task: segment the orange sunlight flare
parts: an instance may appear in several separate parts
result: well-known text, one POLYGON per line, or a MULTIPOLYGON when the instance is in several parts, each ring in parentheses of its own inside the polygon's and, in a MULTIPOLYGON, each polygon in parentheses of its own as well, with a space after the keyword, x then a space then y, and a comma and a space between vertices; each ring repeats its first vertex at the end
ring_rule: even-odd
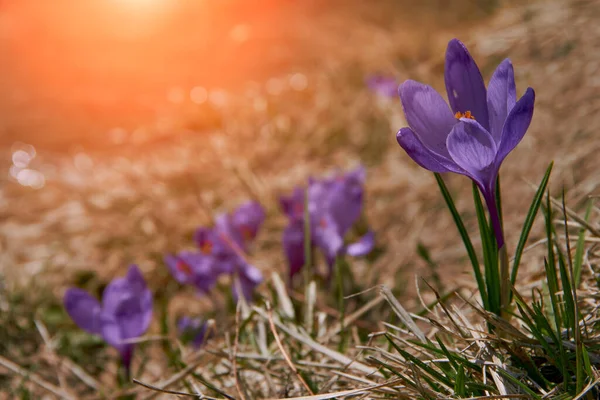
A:
POLYGON ((264 61, 267 50, 285 45, 278 35, 266 35, 267 29, 277 32, 282 28, 273 27, 277 22, 283 26, 285 20, 279 17, 280 0, 137 0, 68 0, 4 2, 0 1, 0 50, 5 56, 0 64, 0 118, 10 131, 22 138, 26 132, 41 139, 30 143, 52 142, 50 136, 63 137, 65 143, 71 141, 102 142, 109 132, 123 128, 131 132, 160 118, 173 107, 169 97, 174 88, 181 92, 180 106, 203 104, 212 92, 219 93, 261 76, 269 76, 264 61))

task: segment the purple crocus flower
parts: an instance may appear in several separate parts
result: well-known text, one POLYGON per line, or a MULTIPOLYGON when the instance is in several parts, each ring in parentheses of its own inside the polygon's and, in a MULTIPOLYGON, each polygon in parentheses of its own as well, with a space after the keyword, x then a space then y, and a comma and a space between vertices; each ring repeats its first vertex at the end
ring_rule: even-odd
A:
POLYGON ((238 284, 244 299, 248 302, 253 300, 255 288, 264 280, 261 270, 246 262, 242 262, 237 270, 237 274, 234 278, 234 281, 232 285, 232 294, 235 301, 237 304, 239 297, 238 284))
MULTIPOLYGON (((369 253, 374 245, 374 235, 371 231, 355 244, 345 245, 344 238, 348 232, 360 217, 362 211, 365 173, 364 169, 361 167, 348 173, 334 177, 320 180, 310 179, 308 189, 308 210, 310 218, 310 228, 311 246, 319 248, 325 257, 329 270, 330 276, 337 257, 347 254, 354 256, 360 256, 369 253)), ((281 205, 289 220, 289 224, 284 231, 283 238, 284 251, 288 260, 290 275, 291 279, 305 265, 304 242, 304 191, 297 187, 291 196, 280 198, 281 205)))
POLYGON ((124 341, 142 336, 148 330, 152 317, 152 295, 142 275, 137 266, 131 265, 125 277, 115 279, 109 283, 103 293, 102 304, 83 289, 71 288, 67 290, 64 299, 65 309, 74 322, 82 329, 92 334, 99 335, 109 344, 119 351, 124 366, 128 375, 130 368, 134 347, 134 343, 124 343, 124 341))
POLYGON ((189 254, 180 253, 178 259, 172 258, 166 259, 168 265, 177 280, 182 283, 195 283, 202 291, 206 291, 198 284, 202 282, 210 289, 220 274, 230 274, 233 278, 232 291, 236 302, 239 296, 236 286, 240 284, 245 300, 251 301, 254 289, 263 279, 261 271, 247 262, 247 256, 250 242, 255 238, 265 218, 265 212, 261 205, 256 202, 252 201, 242 205, 231 213, 216 216, 214 227, 203 227, 198 229, 194 236, 194 240, 200 249, 200 253, 195 254, 191 258, 189 254), (180 269, 186 265, 191 267, 182 273, 180 269), (177 264, 182 258, 187 264, 177 264))
POLYGON ((389 76, 377 75, 367 77, 366 84, 369 89, 375 93, 382 96, 391 98, 396 96, 398 91, 398 81, 394 78, 389 76))
POLYGON ((196 286, 200 292, 207 293, 214 287, 220 271, 216 270, 216 265, 211 258, 199 252, 183 251, 174 255, 166 255, 164 260, 174 278, 181 284, 190 284, 196 286))
POLYGON ((247 259, 248 246, 249 242, 255 237, 258 230, 264 219, 265 213, 261 206, 256 203, 247 203, 229 215, 225 214, 216 218, 216 223, 215 228, 219 234, 219 238, 225 243, 227 250, 227 262, 232 265, 232 294, 235 301, 237 302, 239 298, 239 288, 246 301, 252 301, 254 290, 263 280, 263 276, 259 269, 250 264, 247 259))
POLYGON ((445 65, 445 83, 450 107, 432 87, 410 80, 404 82, 398 90, 409 127, 401 128, 397 135, 397 142, 418 165, 433 172, 454 172, 471 178, 481 190, 489 210, 498 248, 503 248, 504 239, 496 201, 496 183, 501 163, 522 139, 528 128, 533 115, 535 94, 530 87, 517 102, 513 68, 509 58, 501 62, 491 77, 487 90, 479 69, 464 44, 455 38, 448 43, 445 65))
POLYGON ((242 205, 231 213, 231 225, 241 234, 245 245, 249 242, 255 239, 256 236, 265 219, 265 212, 262 206, 257 202, 251 201, 242 205))
POLYGON ((184 339, 189 340, 194 348, 198 349, 203 346, 208 338, 207 336, 208 330, 208 322, 203 320, 199 318, 193 318, 186 316, 179 319, 177 325, 179 333, 184 339))

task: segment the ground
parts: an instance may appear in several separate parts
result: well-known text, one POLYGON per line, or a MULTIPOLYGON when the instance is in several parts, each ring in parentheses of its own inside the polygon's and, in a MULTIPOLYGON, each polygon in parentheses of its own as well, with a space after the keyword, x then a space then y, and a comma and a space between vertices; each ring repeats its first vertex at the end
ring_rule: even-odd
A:
MULTIPOLYGON (((514 64, 519 94, 529 86, 536 90, 535 118, 522 144, 506 159, 501 172, 504 215, 509 249, 514 249, 531 197, 549 162, 555 160, 550 192, 558 197, 564 186, 568 205, 577 211, 597 189, 600 112, 600 4, 595 1, 539 1, 524 5, 514 1, 486 7, 465 0, 448 10, 441 10, 443 1, 408 1, 399 3, 384 1, 377 4, 332 2, 328 7, 314 2, 273 6, 270 13, 241 12, 226 25, 237 30, 220 32, 238 37, 250 28, 249 39, 221 50, 217 61, 196 79, 211 82, 212 97, 201 105, 177 97, 194 87, 192 62, 187 62, 185 43, 157 45, 173 64, 121 74, 119 78, 130 82, 115 99, 102 93, 92 71, 82 71, 76 86, 68 77, 47 81, 27 80, 23 70, 49 58, 36 59, 23 49, 22 65, 4 63, 0 88, 5 92, 0 108, 1 169, 9 171, 16 141, 34 145, 38 153, 31 167, 44 173, 45 185, 40 190, 21 186, 5 173, 0 190, 0 273, 8 292, 31 291, 32 286, 59 299, 67 286, 78 283, 97 288, 132 263, 138 263, 155 291, 170 280, 161 255, 191 247, 191 234, 198 225, 208 224, 215 213, 232 208, 249 197, 258 199, 267 207, 269 218, 253 253, 253 262, 267 274, 274 270, 285 276, 285 263, 279 242, 285 221, 277 207, 278 196, 313 176, 362 163, 368 167, 366 215, 377 236, 378 256, 351 264, 366 288, 382 282, 392 288, 407 308, 415 307, 415 274, 430 281, 434 272, 440 276, 443 288, 473 287, 463 248, 431 174, 415 165, 395 142, 395 132, 405 124, 399 100, 380 97, 365 88, 364 77, 377 73, 425 82, 443 91, 443 53, 448 40, 456 36, 466 43, 488 80, 498 62, 509 56, 514 64), (419 243, 429 250, 434 266, 416 255, 419 243), (139 104, 132 100, 141 90, 146 94, 139 104), (237 59, 242 69, 227 68, 237 59), (56 98, 63 84, 69 91, 56 98)), ((458 176, 446 177, 469 224, 475 227, 468 180, 458 176)), ((526 252, 523 276, 534 276, 543 270, 539 258, 526 252)), ((196 303, 172 301, 173 312, 209 310, 201 299, 196 303)), ((7 27, 0 44, 16 52, 7 27)), ((530 243, 542 237, 542 225, 535 225, 530 243)), ((176 296, 187 301, 193 294, 185 292, 176 296)))

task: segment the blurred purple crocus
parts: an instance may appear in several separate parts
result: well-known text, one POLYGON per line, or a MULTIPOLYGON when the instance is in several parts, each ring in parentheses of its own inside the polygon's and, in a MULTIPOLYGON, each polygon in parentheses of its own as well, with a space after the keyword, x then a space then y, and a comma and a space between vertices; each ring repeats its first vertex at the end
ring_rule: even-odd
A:
POLYGON ((181 336, 187 341, 189 340, 192 345, 196 350, 203 346, 208 338, 207 334, 208 333, 208 321, 204 321, 199 318, 193 318, 186 316, 179 319, 177 325, 180 336, 181 336))
POLYGON ((232 212, 230 216, 230 225, 241 235, 244 248, 257 236, 257 234, 265 219, 265 212, 262 206, 257 202, 251 201, 242 205, 232 212))
POLYGON ((188 284, 196 286, 199 291, 203 293, 208 293, 215 285, 220 271, 216 270, 214 262, 208 257, 200 252, 183 251, 177 254, 165 256, 164 260, 174 278, 181 284, 188 284))
POLYGON ((445 63, 445 85, 450 105, 430 86, 410 80, 405 81, 398 90, 408 125, 397 132, 397 141, 413 160, 422 167, 433 172, 454 172, 471 178, 481 190, 489 210, 493 228, 499 250, 504 244, 504 238, 496 200, 496 182, 501 164, 505 158, 519 143, 528 129, 533 115, 535 95, 533 88, 528 88, 521 98, 517 101, 513 67, 509 59, 502 61, 491 77, 487 90, 479 69, 464 44, 454 38, 448 44, 445 63))
POLYGON ((397 95, 399 83, 395 78, 389 76, 377 75, 367 77, 366 84, 369 89, 375 93, 384 97, 394 98, 397 95))
POLYGON ((115 279, 107 285, 103 293, 102 304, 83 289, 71 288, 67 290, 64 299, 64 305, 67 312, 74 322, 82 329, 89 333, 101 336, 106 342, 118 350, 128 377, 134 349, 134 343, 123 343, 128 339, 138 338, 146 332, 152 319, 152 296, 141 273, 136 265, 131 265, 125 277, 115 279))
POLYGON ((262 272, 247 262, 247 254, 251 243, 255 238, 265 218, 265 211, 259 203, 251 201, 242 205, 232 212, 217 216, 214 227, 201 227, 194 233, 194 240, 199 248, 199 252, 182 252, 176 255, 169 255, 165 257, 166 264, 177 281, 183 284, 193 284, 202 292, 208 292, 214 285, 221 274, 228 274, 233 276, 232 292, 234 299, 238 301, 239 286, 246 301, 251 301, 255 287, 263 281, 262 272))
MULTIPOLYGON (((368 254, 374 246, 374 232, 369 232, 354 244, 346 245, 344 239, 346 235, 360 217, 363 205, 365 172, 364 168, 360 167, 355 170, 335 177, 318 180, 310 178, 308 188, 308 211, 310 218, 310 230, 311 246, 316 247, 323 253, 329 269, 328 278, 330 277, 337 257, 347 254, 353 256, 360 256, 368 254)), ((289 266, 290 279, 297 274, 306 263, 304 249, 304 190, 297 187, 289 197, 282 196, 280 200, 281 207, 288 217, 289 223, 283 233, 283 244, 289 266)))

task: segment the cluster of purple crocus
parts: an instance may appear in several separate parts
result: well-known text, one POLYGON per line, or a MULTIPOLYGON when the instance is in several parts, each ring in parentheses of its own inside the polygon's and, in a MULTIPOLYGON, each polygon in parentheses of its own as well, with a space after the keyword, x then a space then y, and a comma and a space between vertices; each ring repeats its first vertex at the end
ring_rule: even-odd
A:
POLYGON ((232 293, 235 300, 239 299, 240 292, 246 301, 252 301, 254 288, 263 281, 263 276, 259 269, 249 263, 247 259, 250 245, 255 238, 265 218, 265 212, 261 205, 255 201, 251 201, 242 205, 232 212, 217 215, 214 227, 201 227, 194 233, 194 240, 199 249, 195 251, 183 251, 177 254, 166 255, 165 261, 172 275, 178 282, 195 286, 202 293, 208 293, 215 285, 221 275, 227 274, 232 276, 232 293))
MULTIPOLYGON (((165 256, 165 262, 172 275, 179 283, 192 285, 203 294, 209 293, 221 275, 226 274, 232 276, 232 295, 237 302, 241 296, 248 302, 252 300, 254 290, 263 280, 262 273, 246 260, 250 247, 265 219, 265 211, 259 203, 251 200, 231 212, 218 215, 213 227, 201 227, 194 233, 194 241, 199 249, 165 256)), ((76 288, 68 289, 63 300, 67 313, 78 326, 89 333, 101 336, 107 343, 117 349, 128 376, 134 349, 134 340, 146 333, 152 318, 152 296, 138 267, 132 264, 126 276, 114 279, 105 289, 101 303, 84 290, 76 288)), ((311 223, 311 244, 321 249, 331 272, 336 258, 346 254, 356 256, 368 253, 373 248, 374 236, 371 231, 355 243, 346 245, 343 239, 362 213, 365 169, 359 168, 349 173, 321 180, 311 179, 308 188, 308 206, 311 223)), ((304 264, 304 190, 298 187, 291 197, 281 197, 281 203, 290 223, 283 236, 284 248, 289 260, 291 277, 297 273, 304 264)), ((197 348, 205 342, 209 334, 206 321, 186 316, 178 320, 178 331, 184 337, 191 338, 192 345, 197 348)))
POLYGON ((371 230, 354 243, 347 244, 345 238, 360 217, 363 209, 365 171, 362 166, 350 172, 323 179, 310 179, 307 188, 297 187, 291 195, 280 197, 280 204, 289 221, 283 233, 283 245, 289 266, 290 280, 307 264, 315 260, 305 260, 305 241, 307 224, 309 229, 310 245, 312 249, 318 248, 325 258, 328 268, 327 279, 330 279, 337 258, 347 255, 354 256, 360 256, 368 254, 374 246, 374 234, 371 230), (308 212, 308 221, 304 216, 308 212))
MULTIPOLYGON (((463 43, 453 38, 449 43, 446 54, 445 81, 449 104, 431 87, 411 80, 405 81, 398 89, 408 126, 399 130, 396 140, 412 159, 423 168, 435 172, 454 172, 471 178, 480 189, 486 202, 499 250, 504 247, 504 238, 496 198, 496 183, 501 163, 523 138, 532 119, 535 96, 533 89, 528 88, 523 96, 517 100, 513 68, 510 60, 504 60, 496 69, 486 89, 481 73, 463 43)), ((337 259, 346 256, 360 256, 368 254, 374 247, 374 233, 370 231, 353 243, 347 243, 346 238, 363 212, 365 169, 360 167, 352 171, 321 179, 310 179, 307 188, 297 187, 290 196, 281 196, 280 204, 289 221, 283 233, 283 246, 288 261, 290 280, 306 265, 312 265, 314 259, 306 260, 305 248, 321 250, 328 267, 327 279, 330 278, 337 259)), ((263 279, 262 272, 248 262, 247 257, 251 244, 265 219, 265 212, 259 203, 251 201, 229 213, 218 215, 214 227, 201 227, 193 236, 199 250, 167 255, 165 261, 172 275, 178 282, 195 286, 201 293, 208 293, 222 274, 232 275, 232 293, 237 302, 241 295, 247 302, 252 300, 254 289, 263 279)), ((98 335, 119 351, 124 365, 129 372, 134 346, 131 340, 143 335, 149 327, 152 316, 152 295, 136 265, 130 267, 125 277, 115 279, 106 287, 101 303, 84 290, 73 288, 67 291, 64 300, 66 310, 75 323, 87 332, 98 335)), ((208 336, 207 324, 201 320, 184 317, 178 322, 179 332, 192 332, 194 346, 201 346, 208 336)), ((391 78, 375 77, 368 82, 369 88, 388 96, 396 83, 391 78)))
MULTIPOLYGON (((194 239, 199 249, 195 251, 185 251, 165 257, 165 261, 174 278, 180 283, 194 285, 200 292, 207 293, 213 288, 220 274, 229 274, 233 276, 232 293, 237 302, 240 292, 247 302, 252 299, 254 289, 263 279, 261 272, 255 267, 248 263, 246 257, 250 243, 256 236, 266 216, 263 209, 257 202, 248 202, 229 214, 218 215, 214 228, 202 227, 195 232, 194 239)), ((64 303, 67 313, 78 326, 89 333, 101 336, 105 342, 117 349, 121 356, 121 360, 128 376, 135 345, 132 340, 140 337, 148 330, 152 317, 152 296, 138 267, 132 264, 125 277, 115 279, 105 288, 101 303, 84 290, 72 287, 65 292, 64 303)), ((184 317, 178 321, 178 330, 182 336, 193 336, 191 341, 194 347, 200 347, 207 338, 207 323, 196 318, 184 317)))

